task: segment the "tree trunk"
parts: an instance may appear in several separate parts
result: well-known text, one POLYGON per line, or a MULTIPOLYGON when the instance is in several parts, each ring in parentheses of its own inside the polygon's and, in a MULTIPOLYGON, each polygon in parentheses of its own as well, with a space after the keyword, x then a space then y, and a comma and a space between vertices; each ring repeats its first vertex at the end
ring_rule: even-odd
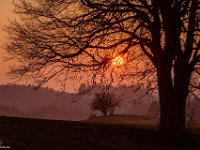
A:
POLYGON ((190 76, 186 74, 184 67, 178 66, 173 70, 175 71, 171 72, 171 68, 169 67, 162 67, 162 69, 157 69, 158 84, 160 100, 160 108, 161 112, 160 117, 160 130, 162 134, 172 136, 170 135, 180 136, 184 133, 185 129, 185 113, 186 101, 188 93, 188 88, 189 84, 190 76), (173 78, 172 74, 173 72, 174 76, 173 78))
POLYGON ((102 109, 101 111, 104 116, 106 117, 108 112, 108 110, 106 109, 102 109))
POLYGON ((115 108, 111 108, 113 107, 109 108, 109 112, 110 116, 114 114, 114 112, 115 108))

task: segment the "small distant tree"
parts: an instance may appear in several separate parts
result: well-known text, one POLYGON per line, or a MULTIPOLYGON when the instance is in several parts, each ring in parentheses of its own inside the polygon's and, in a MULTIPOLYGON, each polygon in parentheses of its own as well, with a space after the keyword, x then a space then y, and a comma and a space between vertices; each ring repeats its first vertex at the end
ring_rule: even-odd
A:
POLYGON ((120 101, 115 98, 113 94, 103 92, 101 93, 96 93, 94 98, 91 104, 90 105, 90 106, 93 111, 97 110, 101 111, 104 116, 107 116, 108 112, 111 115, 113 115, 114 112, 116 107, 120 106, 120 101))
POLYGON ((110 94, 112 95, 108 95, 110 96, 109 99, 109 105, 108 110, 110 115, 113 115, 116 108, 116 107, 120 107, 121 101, 114 96, 116 95, 110 94))

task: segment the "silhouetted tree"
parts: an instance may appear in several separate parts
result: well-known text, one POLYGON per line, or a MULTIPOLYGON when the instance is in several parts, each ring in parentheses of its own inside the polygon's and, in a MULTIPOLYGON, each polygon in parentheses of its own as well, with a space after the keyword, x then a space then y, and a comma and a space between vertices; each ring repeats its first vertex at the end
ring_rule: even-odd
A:
POLYGON ((105 92, 101 92, 103 93, 96 93, 94 98, 91 104, 90 105, 91 108, 94 112, 94 110, 98 110, 101 111, 104 116, 107 116, 108 112, 110 115, 114 115, 113 114, 115 110, 115 108, 120 106, 120 101, 115 98, 113 94, 111 95, 112 94, 105 92))
MULTIPOLYGON (((125 70, 120 73, 121 79, 131 78, 135 80, 139 77, 141 83, 146 79, 153 89, 157 88, 159 93, 160 101, 160 130, 164 133, 182 133, 185 129, 185 107, 188 94, 193 88, 199 88, 200 62, 200 23, 200 0, 34 0, 30 1, 20 0, 15 5, 15 12, 21 16, 21 21, 12 21, 7 28, 10 37, 6 49, 13 57, 23 63, 22 65, 12 70, 13 74, 20 77, 25 76, 29 78, 41 79, 41 82, 45 82, 54 77, 72 72, 70 73, 77 77, 76 73, 80 70, 89 70, 98 72, 96 75, 105 68, 110 69, 112 60, 115 56, 121 55, 125 61, 124 66, 125 70), (154 81, 158 81, 156 85, 154 81)), ((95 75, 92 79, 97 79, 95 75)))

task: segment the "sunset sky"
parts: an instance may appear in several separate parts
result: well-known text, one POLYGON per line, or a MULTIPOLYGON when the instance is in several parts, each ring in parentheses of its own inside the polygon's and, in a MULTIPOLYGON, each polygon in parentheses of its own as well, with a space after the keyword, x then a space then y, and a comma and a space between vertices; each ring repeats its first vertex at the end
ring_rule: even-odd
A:
POLYGON ((4 61, 4 57, 6 57, 6 53, 4 49, 3 50, 2 46, 6 41, 6 33, 2 30, 3 26, 7 24, 9 19, 12 19, 14 15, 12 12, 13 8, 11 4, 12 2, 12 0, 0 0, 0 46, 1 44, 0 51, 0 69, 1 67, 0 72, 0 84, 5 84, 9 82, 8 77, 7 78, 5 74, 9 71, 9 66, 12 65, 8 62, 5 63, 4 61))
MULTIPOLYGON (((14 65, 14 63, 10 61, 6 61, 5 63, 5 58, 9 55, 6 55, 6 51, 2 48, 5 43, 6 43, 7 35, 5 31, 3 31, 3 27, 8 24, 10 18, 10 20, 11 20, 15 18, 15 14, 13 12, 14 8, 12 5, 12 0, 0 0, 0 69, 0 85, 4 84, 13 83, 15 82, 13 80, 9 80, 8 76, 5 74, 9 72, 9 68, 14 65)), ((74 81, 68 80, 67 83, 66 91, 73 92, 75 92, 75 88, 76 90, 79 86, 81 84, 76 82, 78 81, 74 81)), ((60 85, 54 83, 56 82, 53 81, 49 83, 48 83, 47 87, 48 86, 57 90, 58 90, 61 88, 60 85)), ((123 63, 123 60, 121 60, 122 58, 118 60, 113 62, 116 64, 116 63, 118 64, 119 62, 117 61, 120 61, 120 63, 123 63)))
MULTIPOLYGON (((9 19, 14 19, 14 15, 13 10, 14 9, 12 5, 12 0, 0 0, 0 69, 0 85, 9 83, 13 83, 13 81, 9 80, 8 76, 6 74, 9 70, 10 66, 13 66, 13 63, 9 62, 5 62, 5 57, 7 57, 6 52, 2 47, 4 43, 6 43, 7 34, 3 30, 3 26, 4 26, 9 23, 9 19)), ((74 92, 74 88, 76 87, 77 89, 76 83, 73 83, 73 81, 67 81, 68 83, 68 87, 67 85, 66 90, 70 92, 74 92)), ((55 89, 57 90, 61 89, 59 88, 61 87, 53 82, 51 83, 50 83, 46 86, 50 86, 50 87, 55 89)))

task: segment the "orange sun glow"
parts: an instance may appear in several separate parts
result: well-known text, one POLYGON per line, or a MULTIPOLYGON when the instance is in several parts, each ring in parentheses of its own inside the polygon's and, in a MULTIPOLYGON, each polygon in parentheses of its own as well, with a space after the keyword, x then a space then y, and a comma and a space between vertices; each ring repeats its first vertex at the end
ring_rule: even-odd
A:
POLYGON ((118 66, 123 64, 124 62, 123 58, 120 56, 115 57, 112 61, 112 64, 118 66))

